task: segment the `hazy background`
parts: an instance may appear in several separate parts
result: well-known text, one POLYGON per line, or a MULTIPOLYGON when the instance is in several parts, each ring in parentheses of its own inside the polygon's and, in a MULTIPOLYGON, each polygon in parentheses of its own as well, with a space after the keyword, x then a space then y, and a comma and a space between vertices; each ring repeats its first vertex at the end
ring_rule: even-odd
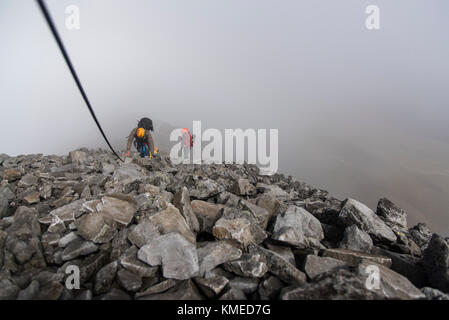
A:
MULTIPOLYGON (((353 197, 375 209, 378 199, 385 195, 408 211, 410 226, 424 221, 436 232, 449 235, 449 108, 449 1, 445 0, 325 0, 318 1, 276 0, 159 0, 155 1, 135 0, 47 0, 48 6, 97 115, 115 147, 123 150, 126 136, 141 116, 149 116, 155 121, 156 131, 167 133, 172 126, 192 127, 192 120, 202 120, 203 128, 279 128, 279 172, 290 174, 312 185, 326 189, 339 198, 353 197), (365 9, 370 3, 380 6, 381 30, 370 31, 365 28, 365 9), (81 13, 81 30, 67 30, 65 8, 71 4, 79 5, 81 13)), ((34 153, 65 153, 80 146, 106 148, 34 0, 0 0, 0 152, 12 155, 34 153)), ((156 133, 156 144, 161 146, 168 136, 156 133)))

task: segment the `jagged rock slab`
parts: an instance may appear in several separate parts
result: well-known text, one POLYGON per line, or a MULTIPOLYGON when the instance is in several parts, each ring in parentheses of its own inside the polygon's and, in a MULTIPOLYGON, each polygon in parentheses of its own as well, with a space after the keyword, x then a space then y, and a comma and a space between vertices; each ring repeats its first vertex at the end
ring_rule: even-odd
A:
POLYGON ((149 219, 146 219, 142 221, 129 232, 128 237, 129 241, 135 245, 140 248, 146 244, 155 237, 161 235, 156 225, 149 219))
POLYGON ((129 248, 127 252, 119 260, 121 265, 128 270, 133 273, 141 277, 155 277, 159 268, 157 267, 151 267, 141 261, 137 259, 137 255, 138 249, 134 247, 129 248))
POLYGON ((368 260, 384 266, 389 267, 393 264, 390 258, 384 256, 354 251, 343 249, 324 249, 322 255, 324 257, 329 257, 337 259, 345 262, 351 266, 356 266, 365 260, 368 260))
POLYGON ((294 284, 301 285, 306 282, 306 275, 295 267, 281 256, 272 251, 268 250, 256 245, 250 245, 248 249, 250 253, 259 254, 267 265, 269 271, 280 278, 280 279, 289 284, 294 284))
POLYGON ((142 284, 142 278, 139 276, 125 269, 122 269, 117 272, 117 280, 120 285, 121 286, 126 290, 131 292, 135 292, 139 290, 141 288, 142 284))
POLYGON ((234 193, 235 194, 243 196, 251 196, 256 194, 257 190, 255 186, 250 183, 248 179, 237 179, 232 186, 230 191, 234 193))
POLYGON ((152 266, 161 265, 164 277, 182 280, 191 278, 197 275, 199 271, 198 258, 196 247, 179 233, 170 233, 156 237, 153 239, 146 245, 139 249, 138 254, 138 259, 152 266))
POLYGON ((302 248, 309 248, 307 247, 317 248, 321 247, 320 242, 324 237, 324 236, 320 221, 317 219, 303 208, 295 206, 290 206, 286 211, 286 212, 277 216, 272 238, 302 248))
POLYGON ((192 280, 184 280, 175 286, 162 293, 158 293, 144 296, 140 297, 141 300, 202 300, 203 298, 196 287, 192 280))
POLYGON ((204 245, 198 249, 199 269, 199 276, 203 276, 209 271, 220 265, 229 261, 232 261, 241 257, 242 251, 223 241, 216 242, 209 242, 204 245))
POLYGON ((191 204, 193 211, 197 218, 200 226, 200 230, 204 232, 212 233, 212 229, 217 220, 221 217, 224 205, 216 204, 200 200, 192 200, 191 204))
POLYGON ((261 256, 258 254, 251 254, 245 253, 238 259, 223 264, 223 268, 228 271, 236 274, 243 277, 254 277, 259 278, 265 275, 268 270, 267 264, 263 261, 261 261, 261 256))
POLYGON ((368 207, 360 202, 353 199, 347 199, 344 204, 338 216, 340 222, 347 226, 353 225, 354 224, 362 230, 368 233, 372 237, 380 242, 387 242, 387 243, 396 241, 396 236, 388 226, 368 207))
POLYGON ((95 278, 94 287, 94 292, 97 294, 105 293, 108 292, 116 276, 118 266, 118 262, 114 261, 101 268, 96 274, 95 278))
POLYGON ((106 213, 120 225, 123 226, 128 226, 132 220, 136 211, 136 202, 134 198, 128 195, 118 194, 112 194, 114 195, 106 196, 102 197, 101 203, 97 204, 97 211, 102 211, 106 213))
POLYGON ((136 293, 135 295, 136 299, 142 297, 148 296, 164 292, 173 287, 178 283, 175 280, 171 279, 167 279, 154 285, 147 289, 141 292, 136 293))
POLYGON ((407 215, 405 211, 401 208, 388 199, 386 198, 381 198, 378 203, 376 212, 378 216, 380 216, 390 228, 394 230, 403 231, 407 230, 407 215))
POLYGON ((218 277, 206 278, 208 279, 202 278, 194 278, 194 280, 196 284, 199 288, 200 290, 207 298, 212 299, 217 297, 229 283, 228 279, 222 276, 216 276, 218 277))
POLYGON ((416 287, 420 288, 426 286, 428 282, 427 276, 421 261, 421 259, 410 255, 393 252, 386 250, 380 248, 374 247, 371 253, 380 255, 388 257, 392 260, 392 264, 390 268, 394 271, 404 276, 413 283, 416 287))
POLYGON ((365 282, 371 284, 371 290, 375 291, 387 299, 399 299, 403 300, 418 299, 422 299, 426 296, 406 278, 399 274, 384 266, 373 264, 370 262, 363 262, 358 267, 358 273, 365 282), (379 271, 379 282, 377 287, 376 281, 373 277, 373 272, 376 272, 379 271))
POLYGON ((308 255, 305 262, 304 269, 305 272, 310 279, 312 279, 323 273, 332 271, 337 268, 344 268, 349 266, 346 263, 340 260, 328 257, 321 257, 313 255, 308 255))
POLYGON ((335 272, 325 273, 317 277, 311 282, 299 287, 297 286, 286 287, 281 290, 280 297, 283 300, 365 300, 384 299, 384 296, 367 288, 364 281, 357 275, 345 269, 337 269, 335 272))
POLYGON ((179 211, 185 219, 191 231, 196 232, 200 231, 200 226, 197 218, 192 208, 190 201, 190 197, 188 189, 186 187, 182 187, 173 197, 173 202, 174 206, 178 208, 179 211))
POLYGON ((98 246, 94 243, 90 241, 86 241, 82 239, 77 239, 73 241, 63 250, 62 255, 62 260, 65 261, 72 260, 78 257, 87 255, 91 253, 95 252, 98 250, 98 246))
POLYGON ((355 225, 350 226, 345 228, 344 235, 342 240, 339 245, 340 248, 350 250, 363 252, 370 253, 373 246, 373 242, 368 233, 361 230, 355 225))
POLYGON ((430 230, 426 224, 422 223, 418 223, 417 225, 410 229, 409 228, 409 232, 415 243, 421 247, 424 250, 427 246, 432 236, 432 234, 430 230))
POLYGON ((437 289, 432 288, 428 287, 425 287, 421 289, 421 292, 425 295, 427 300, 449 300, 449 295, 447 294, 445 294, 437 289))
POLYGON ((97 243, 105 243, 110 241, 116 236, 117 232, 117 223, 107 212, 99 211, 85 214, 80 218, 75 221, 75 225, 77 229, 77 234, 87 240, 97 243))
POLYGON ((449 293, 449 247, 446 241, 441 237, 434 233, 429 243, 423 254, 423 262, 426 273, 430 283, 432 287, 436 288, 446 293, 449 293))
POLYGON ((180 213, 178 209, 169 203, 166 209, 148 217, 149 220, 157 227, 160 234, 166 234, 174 232, 178 232, 194 245, 196 242, 196 237, 190 229, 182 215, 180 213))

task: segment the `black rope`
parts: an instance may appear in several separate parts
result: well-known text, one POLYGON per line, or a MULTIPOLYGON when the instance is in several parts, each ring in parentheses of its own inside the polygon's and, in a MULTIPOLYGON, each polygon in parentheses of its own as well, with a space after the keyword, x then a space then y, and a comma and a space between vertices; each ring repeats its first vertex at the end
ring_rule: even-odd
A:
POLYGON ((119 158, 123 163, 123 161, 120 157, 115 151, 108 140, 94 112, 86 95, 78 77, 64 46, 51 17, 45 4, 44 0, 36 0, 48 24, 63 56, 67 64, 84 100, 96 124, 107 144, 117 158, 119 158))

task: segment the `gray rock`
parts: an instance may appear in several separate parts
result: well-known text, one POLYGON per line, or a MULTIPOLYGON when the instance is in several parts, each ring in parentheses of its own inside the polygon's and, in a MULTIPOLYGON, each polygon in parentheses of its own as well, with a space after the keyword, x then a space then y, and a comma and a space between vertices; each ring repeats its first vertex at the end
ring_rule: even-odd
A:
POLYGON ((138 254, 138 259, 152 266, 161 265, 164 277, 182 280, 191 278, 197 275, 199 270, 197 248, 179 233, 169 233, 157 237, 153 239, 146 245, 139 249, 138 254))
POLYGON ((20 206, 15 212, 13 218, 13 222, 6 230, 9 236, 16 236, 20 239, 24 240, 29 239, 32 237, 38 237, 41 235, 41 231, 39 223, 37 218, 38 212, 33 208, 29 208, 24 206, 20 206))
POLYGON ((365 283, 373 284, 372 290, 375 290, 387 299, 399 299, 403 300, 416 299, 422 299, 425 297, 423 293, 411 283, 408 279, 384 266, 374 264, 371 262, 363 262, 358 267, 358 274, 365 283), (377 289, 376 286, 375 281, 372 276, 375 267, 379 272, 379 284, 377 289))
POLYGON ((381 299, 385 298, 381 294, 367 288, 364 281, 357 275, 345 269, 337 269, 333 272, 325 273, 315 278, 310 282, 304 285, 287 287, 283 288, 280 294, 280 298, 283 300, 368 300, 381 299))
POLYGON ((11 300, 16 299, 16 298, 20 291, 20 288, 12 281, 8 279, 3 279, 5 280, 0 280, 0 300, 11 300))
POLYGON ((410 229, 409 228, 409 232, 411 236, 415 243, 421 247, 421 249, 425 249, 427 246, 432 236, 432 233, 426 224, 422 223, 418 223, 417 225, 410 229))
POLYGON ((274 252, 279 255, 287 261, 293 265, 296 265, 295 256, 291 248, 289 247, 285 247, 277 245, 267 242, 265 244, 269 250, 274 252))
POLYGON ((286 200, 290 198, 290 194, 278 186, 276 185, 271 185, 262 183, 258 183, 256 186, 259 192, 264 193, 264 195, 268 195, 276 198, 279 200, 286 200))
POLYGON ((302 248, 309 248, 307 247, 317 248, 321 247, 320 242, 324 237, 321 225, 318 219, 302 208, 294 206, 290 206, 286 211, 286 212, 277 216, 272 238, 302 248))
POLYGON ((154 238, 160 235, 160 233, 156 225, 149 219, 143 220, 129 232, 128 237, 129 241, 135 245, 140 248, 146 244, 154 238))
POLYGON ((154 294, 162 293, 175 286, 177 283, 175 280, 171 279, 167 279, 157 284, 152 286, 141 292, 136 293, 135 295, 136 299, 141 297, 150 296, 154 294))
POLYGON ((54 210, 50 212, 48 218, 51 220, 38 219, 42 223, 48 223, 47 221, 51 222, 52 220, 52 216, 58 217, 60 219, 65 222, 73 222, 74 220, 84 213, 81 210, 82 206, 85 201, 85 199, 81 199, 72 202, 68 204, 54 210))
POLYGON ((122 287, 128 291, 135 292, 139 290, 141 288, 142 284, 142 278, 139 276, 125 269, 122 269, 117 272, 117 278, 118 282, 122 287))
POLYGON ((223 205, 210 203, 205 201, 199 200, 193 200, 191 203, 192 208, 198 220, 200 226, 200 230, 204 232, 212 233, 212 229, 217 220, 221 217, 223 205))
POLYGON ((286 211, 288 207, 281 201, 275 197, 269 194, 263 194, 256 199, 255 203, 256 205, 265 209, 269 212, 270 217, 273 216, 277 216, 277 215, 286 211))
POLYGON ((229 283, 228 279, 222 276, 216 276, 218 277, 206 278, 194 278, 195 283, 196 283, 200 290, 207 298, 212 299, 217 297, 229 283))
POLYGON ((59 238, 58 242, 58 246, 61 248, 65 248, 69 243, 79 238, 79 236, 74 232, 70 232, 64 236, 60 238, 59 238))
POLYGON ((256 245, 250 245, 248 249, 250 253, 255 254, 259 254, 263 260, 267 265, 270 272, 278 277, 283 281, 289 284, 294 284, 301 285, 306 282, 306 275, 286 260, 283 257, 272 251, 268 250, 256 245))
POLYGON ((346 227, 343 238, 339 245, 340 248, 350 250, 363 252, 370 253, 371 249, 372 249, 373 245, 372 239, 370 238, 369 234, 359 229, 356 225, 351 225, 353 226, 346 227))
POLYGON ((235 289, 240 290, 246 295, 250 295, 258 290, 259 280, 260 279, 248 277, 233 277, 229 282, 230 287, 235 289))
POLYGON ((126 185, 130 184, 134 182, 143 180, 144 176, 142 172, 140 167, 132 163, 130 164, 125 164, 116 169, 114 173, 112 178, 114 182, 124 185, 126 185))
POLYGON ((305 262, 304 269, 305 272, 310 279, 312 279, 323 273, 332 271, 337 268, 344 268, 349 266, 346 263, 340 260, 328 257, 321 257, 313 255, 308 255, 305 262))
POLYGON ((429 243, 423 254, 423 264, 429 280, 430 285, 434 288, 436 288, 446 293, 449 293, 449 247, 445 240, 437 234, 433 234, 429 243))
POLYGON ((178 208, 179 211, 185 219, 191 231, 196 232, 200 231, 200 226, 197 218, 192 208, 190 201, 190 197, 188 189, 186 187, 182 187, 173 197, 173 202, 174 206, 178 208))
POLYGON ((283 282, 276 277, 274 276, 269 276, 268 278, 262 281, 259 285, 258 292, 261 300, 276 300, 282 288, 285 286, 283 282))
POLYGON ((85 152, 78 150, 74 150, 76 151, 71 151, 69 155, 71 163, 77 164, 81 164, 87 161, 87 155, 85 152))
POLYGON ((428 287, 425 287, 421 289, 422 293, 425 295, 427 300, 449 300, 449 295, 442 292, 440 290, 428 287))
POLYGON ((106 196, 102 197, 101 202, 97 206, 97 211, 102 211, 106 213, 113 219, 121 226, 128 226, 132 220, 136 211, 136 202, 134 198, 128 195, 120 194, 112 194, 114 195, 106 196))
POLYGON ((238 244, 243 248, 245 248, 250 244, 258 244, 262 242, 267 236, 264 230, 260 228, 257 224, 253 223, 245 218, 229 218, 221 217, 215 224, 213 228, 213 234, 217 239, 222 240, 229 240, 233 241, 238 244))
POLYGON ((392 261, 391 269, 405 277, 413 283, 416 287, 420 288, 426 286, 427 282, 428 282, 426 274, 420 258, 414 257, 410 255, 406 254, 402 254, 385 250, 380 248, 374 247, 371 253, 380 255, 385 256, 391 259, 392 261))
POLYGON ((97 212, 93 212, 88 214, 85 214, 80 218, 75 221, 75 225, 77 229, 77 234, 87 240, 97 243, 105 243, 110 241, 114 238, 117 233, 117 224, 115 220, 108 214, 102 211, 97 212))
POLYGON ((64 288, 59 282, 55 281, 51 281, 51 282, 44 284, 40 284, 40 290, 36 297, 33 299, 40 300, 58 300, 63 292, 64 288))
POLYGON ((188 176, 185 182, 189 189, 190 196, 197 199, 204 200, 217 195, 225 190, 223 186, 211 179, 197 176, 188 176))
POLYGON ((250 183, 248 179, 239 179, 234 182, 234 183, 230 191, 238 195, 245 196, 251 196, 256 194, 257 190, 255 186, 250 183))
POLYGON ((18 186, 23 187, 27 187, 34 186, 38 184, 38 178, 32 174, 28 173, 29 174, 24 175, 18 183, 18 186))
POLYGON ((347 226, 353 225, 354 224, 362 230, 366 232, 375 240, 382 242, 387 242, 387 243, 396 241, 396 236, 388 226, 369 208, 360 202, 353 199, 347 199, 344 204, 338 216, 340 222, 347 226))
POLYGON ((203 299, 198 289, 194 284, 192 280, 186 280, 180 282, 175 286, 171 288, 164 292, 160 293, 153 294, 140 297, 141 300, 201 300, 203 299))
POLYGON ((130 229, 126 228, 119 231, 115 237, 113 239, 111 245, 112 245, 112 249, 110 255, 110 261, 113 261, 118 259, 130 248, 130 244, 128 240, 129 232, 130 229))
POLYGON ((98 294, 104 293, 109 291, 114 280, 116 276, 118 264, 117 260, 108 264, 102 268, 96 273, 94 287, 94 291, 97 295, 98 294))
POLYGON ((345 262, 351 266, 358 266, 362 262, 366 260, 372 261, 375 263, 383 265, 389 267, 393 264, 390 258, 380 255, 365 253, 362 252, 343 249, 324 249, 322 255, 324 257, 329 257, 337 259, 345 262))
POLYGON ((166 209, 148 217, 148 218, 157 228, 161 235, 176 232, 182 235, 182 236, 193 244, 197 243, 196 242, 196 237, 190 229, 185 220, 179 211, 176 207, 169 203, 166 209))
POLYGON ((9 203, 7 198, 0 195, 0 218, 6 217, 8 214, 8 203, 9 203))
POLYGON ((259 278, 263 276, 268 271, 268 267, 264 261, 260 261, 261 259, 260 254, 250 254, 244 253, 239 259, 224 263, 223 268, 228 271, 236 274, 243 277, 254 277, 259 278))
POLYGON ((268 222, 271 216, 269 212, 269 211, 250 202, 242 199, 240 199, 238 203, 239 208, 243 209, 241 210, 246 210, 251 213, 259 227, 265 230, 267 227, 268 222))
POLYGON ((137 255, 138 249, 133 246, 128 250, 120 260, 120 264, 125 268, 131 272, 141 277, 155 277, 159 268, 157 267, 151 267, 141 261, 137 259, 137 255))
POLYGON ((82 284, 90 280, 95 273, 105 265, 109 262, 108 255, 106 251, 100 251, 100 252, 92 254, 83 259, 79 266, 80 272, 80 280, 82 284))
POLYGON ((240 258, 242 254, 241 250, 232 246, 224 241, 220 241, 216 242, 210 242, 199 248, 198 247, 199 271, 199 276, 204 276, 207 272, 224 263, 240 258))
POLYGON ((86 241, 82 239, 77 239, 73 241, 63 250, 62 255, 62 260, 65 261, 71 260, 81 256, 84 256, 97 251, 98 250, 98 246, 94 243, 90 241, 86 241))
POLYGON ((381 198, 378 203, 376 212, 378 216, 380 216, 391 229, 401 231, 407 230, 407 216, 406 212, 391 201, 386 198, 381 198))
POLYGON ((31 300, 35 298, 38 295, 40 286, 39 287, 39 283, 37 280, 33 280, 30 284, 26 289, 22 290, 18 293, 17 300, 31 300))

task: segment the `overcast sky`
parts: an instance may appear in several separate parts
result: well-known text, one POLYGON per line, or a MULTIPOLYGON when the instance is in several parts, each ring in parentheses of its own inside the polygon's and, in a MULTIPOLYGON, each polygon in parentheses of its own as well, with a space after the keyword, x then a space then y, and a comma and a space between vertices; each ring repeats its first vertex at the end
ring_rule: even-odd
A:
MULTIPOLYGON (((434 231, 449 235, 449 132, 447 123, 449 118, 449 2, 445 0, 320 0, 220 0, 126 0, 47 0, 48 6, 91 102, 107 134, 118 149, 125 148, 125 137, 141 116, 148 116, 154 120, 156 127, 162 123, 178 127, 192 127, 192 120, 201 120, 204 128, 279 128, 279 170, 315 186, 326 189, 339 198, 354 197, 375 209, 379 197, 386 196, 408 211, 410 227, 420 221, 428 223, 434 231), (372 3, 380 8, 380 30, 368 31, 365 26, 365 8, 372 3), (80 7, 80 30, 68 30, 65 25, 67 6, 72 4, 80 7)), ((2 114, 0 152, 12 155, 32 153, 65 153, 79 147, 106 147, 76 87, 34 0, 1 0, 0 5, 0 103, 2 114)), ((165 137, 156 135, 156 144, 160 143, 165 137)))

